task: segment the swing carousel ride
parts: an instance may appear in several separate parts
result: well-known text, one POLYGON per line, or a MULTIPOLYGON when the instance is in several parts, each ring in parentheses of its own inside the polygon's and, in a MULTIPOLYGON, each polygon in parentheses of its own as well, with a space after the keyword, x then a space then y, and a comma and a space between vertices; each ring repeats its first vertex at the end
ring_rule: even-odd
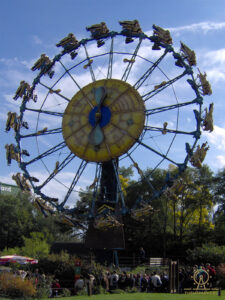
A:
MULTIPOLYGON (((45 215, 60 214, 63 220, 74 226, 86 221, 90 224, 90 239, 97 232, 110 231, 122 234, 122 216, 128 214, 137 220, 152 213, 151 201, 167 191, 172 191, 189 162, 193 166, 200 168, 208 149, 207 142, 197 146, 202 130, 213 131, 213 103, 207 108, 203 109, 203 96, 213 93, 205 74, 196 68, 196 53, 182 42, 179 50, 175 51, 170 32, 153 24, 153 32, 149 36, 142 31, 138 21, 119 21, 122 28, 120 32, 110 31, 104 22, 86 28, 91 37, 79 40, 71 32, 55 45, 62 51, 51 59, 45 53, 41 55, 31 68, 36 74, 32 84, 22 80, 12 99, 21 103, 19 113, 9 111, 5 131, 15 130, 15 144, 5 145, 8 165, 14 160, 18 162, 21 172, 12 176, 16 183, 23 191, 28 191, 35 195, 35 203, 45 215), (131 165, 138 179, 149 184, 148 200, 138 199, 133 207, 127 207, 118 167, 131 165), (88 213, 82 214, 78 213, 75 205, 82 186, 89 185, 88 192, 92 191, 92 201, 88 213), (173 177, 168 171, 164 186, 159 190, 151 183, 151 176, 159 168, 167 168, 171 164, 177 168, 177 174, 173 177), (147 167, 151 168, 150 174, 146 175, 143 170, 147 167)), ((113 234, 107 234, 109 240, 113 240, 113 234)), ((121 246, 116 243, 112 247, 117 249, 121 246)))

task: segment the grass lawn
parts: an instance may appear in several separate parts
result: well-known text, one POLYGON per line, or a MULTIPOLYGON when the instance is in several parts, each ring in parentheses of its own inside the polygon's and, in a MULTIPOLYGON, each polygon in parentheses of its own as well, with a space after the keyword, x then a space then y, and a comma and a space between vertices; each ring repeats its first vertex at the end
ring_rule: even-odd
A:
MULTIPOLYGON (((120 300, 171 300, 218 300, 225 300, 225 291, 223 291, 221 296, 216 295, 198 294, 170 294, 143 293, 139 293, 113 294, 108 294, 94 295, 90 297, 86 296, 81 296, 65 297, 59 299, 67 300, 120 300)), ((58 299, 60 298, 52 298, 54 299, 58 299)))
MULTIPOLYGON (((136 293, 130 294, 132 293, 118 294, 108 294, 94 295, 90 297, 86 296, 79 296, 56 298, 50 298, 57 300, 57 299, 68 300, 225 300, 225 291, 222 291, 222 294, 219 298, 218 295, 196 294, 169 294, 161 293, 163 294, 157 293, 136 293)), ((2 300, 9 300, 9 298, 0 298, 2 300)), ((45 298, 47 299, 41 299, 44 300, 49 300, 49 298, 45 298)))

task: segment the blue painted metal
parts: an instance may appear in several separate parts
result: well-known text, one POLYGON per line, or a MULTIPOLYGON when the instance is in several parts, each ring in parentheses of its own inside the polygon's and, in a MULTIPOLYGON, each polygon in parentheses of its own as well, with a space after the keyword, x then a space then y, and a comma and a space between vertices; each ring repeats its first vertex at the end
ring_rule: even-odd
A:
POLYGON ((164 85, 160 88, 156 90, 155 89, 147 93, 142 96, 143 100, 146 101, 148 100, 163 90, 177 81, 186 75, 186 71, 184 71, 184 72, 171 80, 167 81, 165 85, 164 85))
POLYGON ((20 138, 24 138, 33 137, 45 135, 57 134, 62 132, 62 128, 61 127, 59 128, 54 129, 43 131, 45 132, 40 133, 36 132, 31 134, 24 135, 20 135, 20 138))
POLYGON ((83 160, 80 165, 76 174, 75 175, 73 180, 63 201, 58 207, 60 209, 62 209, 66 203, 75 186, 79 179, 86 167, 88 163, 83 160))
POLYGON ((63 170, 65 166, 69 164, 76 156, 72 153, 69 153, 69 154, 59 165, 57 169, 57 173, 54 171, 50 174, 48 178, 39 186, 38 187, 39 191, 40 190, 45 186, 46 186, 46 184, 52 180, 56 175, 58 173, 62 170, 63 170))
POLYGON ((134 88, 138 90, 149 77, 156 68, 166 55, 168 51, 166 49, 164 52, 157 61, 153 63, 151 67, 143 74, 133 86, 134 88))
POLYGON ((57 145, 53 147, 39 155, 28 162, 25 162, 24 165, 27 166, 30 164, 35 162, 45 157, 66 147, 66 143, 64 142, 62 142, 57 145))
POLYGON ((93 219, 95 216, 95 205, 97 198, 97 197, 99 186, 101 175, 101 167, 99 163, 97 163, 96 167, 95 178, 97 178, 97 182, 95 183, 94 190, 92 196, 92 200, 91 207, 89 215, 89 219, 93 219))
MULTIPOLYGON (((102 106, 100 110, 101 114, 101 119, 99 123, 100 127, 102 128, 107 125, 110 121, 111 117, 111 112, 109 108, 105 106, 102 106)), ((96 125, 96 112, 98 111, 98 107, 96 105, 91 111, 89 115, 89 122, 94 128, 96 125)))
POLYGON ((114 249, 113 252, 113 262, 116 268, 120 267, 119 266, 118 251, 114 249))

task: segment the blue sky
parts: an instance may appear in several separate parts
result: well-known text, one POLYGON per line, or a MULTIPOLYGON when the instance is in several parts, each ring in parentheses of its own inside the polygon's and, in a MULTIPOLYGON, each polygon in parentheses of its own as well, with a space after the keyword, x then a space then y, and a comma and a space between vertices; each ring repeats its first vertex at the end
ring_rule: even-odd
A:
MULTIPOLYGON (((112 1, 92 0, 41 0, 37 1, 27 0, 8 0, 1 3, 0 19, 1 37, 0 60, 0 82, 1 108, 0 113, 1 135, 1 146, 0 150, 1 164, 0 181, 6 183, 14 183, 11 178, 12 174, 20 171, 15 160, 9 168, 6 163, 4 145, 14 143, 13 132, 4 133, 7 111, 19 111, 19 101, 15 102, 12 98, 21 80, 25 80, 32 84, 35 75, 30 69, 41 53, 45 53, 50 57, 54 57, 60 50, 54 45, 71 31, 79 39, 90 37, 90 33, 86 31, 85 27, 104 21, 110 30, 121 31, 118 21, 138 19, 142 29, 146 33, 152 33, 152 25, 155 24, 161 27, 169 29, 173 38, 173 46, 178 50, 181 40, 196 52, 198 66, 202 72, 207 72, 207 78, 211 84, 213 92, 212 97, 205 96, 205 107, 208 107, 210 103, 214 102, 214 131, 209 134, 203 131, 202 142, 207 140, 210 146, 205 161, 214 172, 225 166, 225 108, 224 104, 225 86, 225 19, 224 15, 225 7, 225 0, 214 0, 152 1, 116 0, 112 1)), ((90 183, 87 172, 83 186, 90 183)), ((36 172, 40 174, 43 166, 36 166, 36 172)), ((177 94, 181 95, 178 89, 177 94)))

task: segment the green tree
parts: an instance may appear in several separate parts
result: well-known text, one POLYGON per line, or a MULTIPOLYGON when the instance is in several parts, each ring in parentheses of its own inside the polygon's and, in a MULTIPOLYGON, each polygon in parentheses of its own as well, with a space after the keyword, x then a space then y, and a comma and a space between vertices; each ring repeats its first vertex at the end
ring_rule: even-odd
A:
POLYGON ((213 229, 212 219, 213 201, 213 196, 209 184, 212 180, 212 173, 206 165, 200 170, 192 168, 187 168, 186 170, 170 190, 168 197, 170 212, 173 216, 173 232, 174 240, 178 239, 181 242, 195 239, 198 244, 201 244, 204 240, 205 235, 209 233, 209 231, 213 229))
POLYGON ((165 198, 157 198, 152 197, 152 188, 155 188, 155 190, 160 190, 164 183, 164 179, 166 175, 166 170, 157 169, 154 173, 152 169, 147 169, 140 178, 136 181, 130 181, 127 189, 126 202, 127 206, 131 208, 134 207, 136 202, 141 198, 148 203, 151 198, 150 205, 153 207, 154 211, 152 215, 144 217, 143 219, 139 221, 135 220, 129 215, 123 218, 126 244, 127 248, 136 253, 139 249, 141 245, 148 251, 147 255, 157 255, 163 252, 162 245, 162 237, 165 226, 164 227, 166 221, 165 218, 166 205, 165 198))
POLYGON ((0 238, 1 240, 0 249, 7 248, 12 248, 16 246, 23 246, 23 236, 27 236, 32 229, 33 225, 32 207, 28 200, 27 195, 21 194, 20 193, 19 197, 9 196, 4 196, 0 195, 0 216, 1 214, 0 223, 0 238))
POLYGON ((49 253, 50 249, 50 245, 47 241, 48 239, 44 233, 42 232, 34 232, 30 233, 30 238, 26 238, 26 237, 23 238, 24 244, 22 247, 6 248, 2 251, 1 252, 2 255, 7 255, 14 254, 36 258, 41 258, 46 257, 49 253))
POLYGON ((131 178, 133 175, 133 170, 132 166, 126 167, 122 166, 124 167, 119 167, 119 171, 118 169, 120 176, 121 174, 124 178, 131 179, 131 178))
POLYGON ((72 238, 74 234, 77 230, 76 228, 72 228, 59 222, 59 216, 57 215, 50 216, 46 218, 37 209, 32 203, 32 199, 25 193, 21 193, 18 197, 10 196, 4 196, 0 195, 0 239, 1 241, 0 246, 0 250, 18 247, 20 248, 24 246, 25 238, 31 238, 31 232, 38 232, 43 233, 47 243, 50 245, 53 241, 72 238))
POLYGON ((213 220, 215 228, 214 229, 213 235, 214 239, 213 241, 219 245, 225 245, 225 215, 223 211, 218 208, 214 214, 213 220))
POLYGON ((217 206, 217 210, 225 212, 225 168, 222 168, 224 169, 218 171, 216 175, 214 176, 213 181, 213 190, 214 198, 216 202, 217 206))
POLYGON ((225 168, 223 168, 216 173, 213 180, 213 186, 212 186, 214 198, 216 206, 215 207, 215 211, 213 219, 215 225, 214 234, 214 242, 220 245, 225 245, 225 168))
POLYGON ((193 249, 188 249, 187 252, 186 251, 189 263, 195 264, 206 263, 210 263, 216 266, 221 263, 225 261, 225 246, 219 246, 213 243, 205 243, 200 246, 202 247, 197 247, 193 249))
POLYGON ((33 232, 29 235, 32 237, 28 238, 24 237, 24 245, 21 249, 21 254, 24 255, 32 257, 39 258, 44 257, 48 255, 50 250, 50 246, 48 242, 48 237, 42 232, 33 232))
POLYGON ((179 171, 174 167, 169 166, 169 170, 164 170, 158 169, 153 173, 151 169, 146 170, 141 178, 136 182, 130 182, 129 186, 127 190, 126 201, 131 208, 134 205, 136 200, 141 196, 146 201, 152 199, 150 203, 154 210, 153 214, 145 218, 140 222, 135 221, 128 215, 124 220, 124 226, 126 241, 129 248, 138 249, 142 244, 147 249, 151 245, 149 252, 152 255, 160 255, 164 256, 169 255, 183 255, 185 248, 193 243, 197 245, 208 240, 212 237, 213 228, 212 217, 212 212, 214 203, 212 193, 212 173, 207 166, 203 166, 200 170, 192 168, 188 168, 176 182, 162 194, 160 198, 151 198, 152 194, 152 187, 157 190, 161 189, 164 183, 166 174, 169 171, 173 177, 179 171), (146 177, 151 181, 147 183, 146 177))

